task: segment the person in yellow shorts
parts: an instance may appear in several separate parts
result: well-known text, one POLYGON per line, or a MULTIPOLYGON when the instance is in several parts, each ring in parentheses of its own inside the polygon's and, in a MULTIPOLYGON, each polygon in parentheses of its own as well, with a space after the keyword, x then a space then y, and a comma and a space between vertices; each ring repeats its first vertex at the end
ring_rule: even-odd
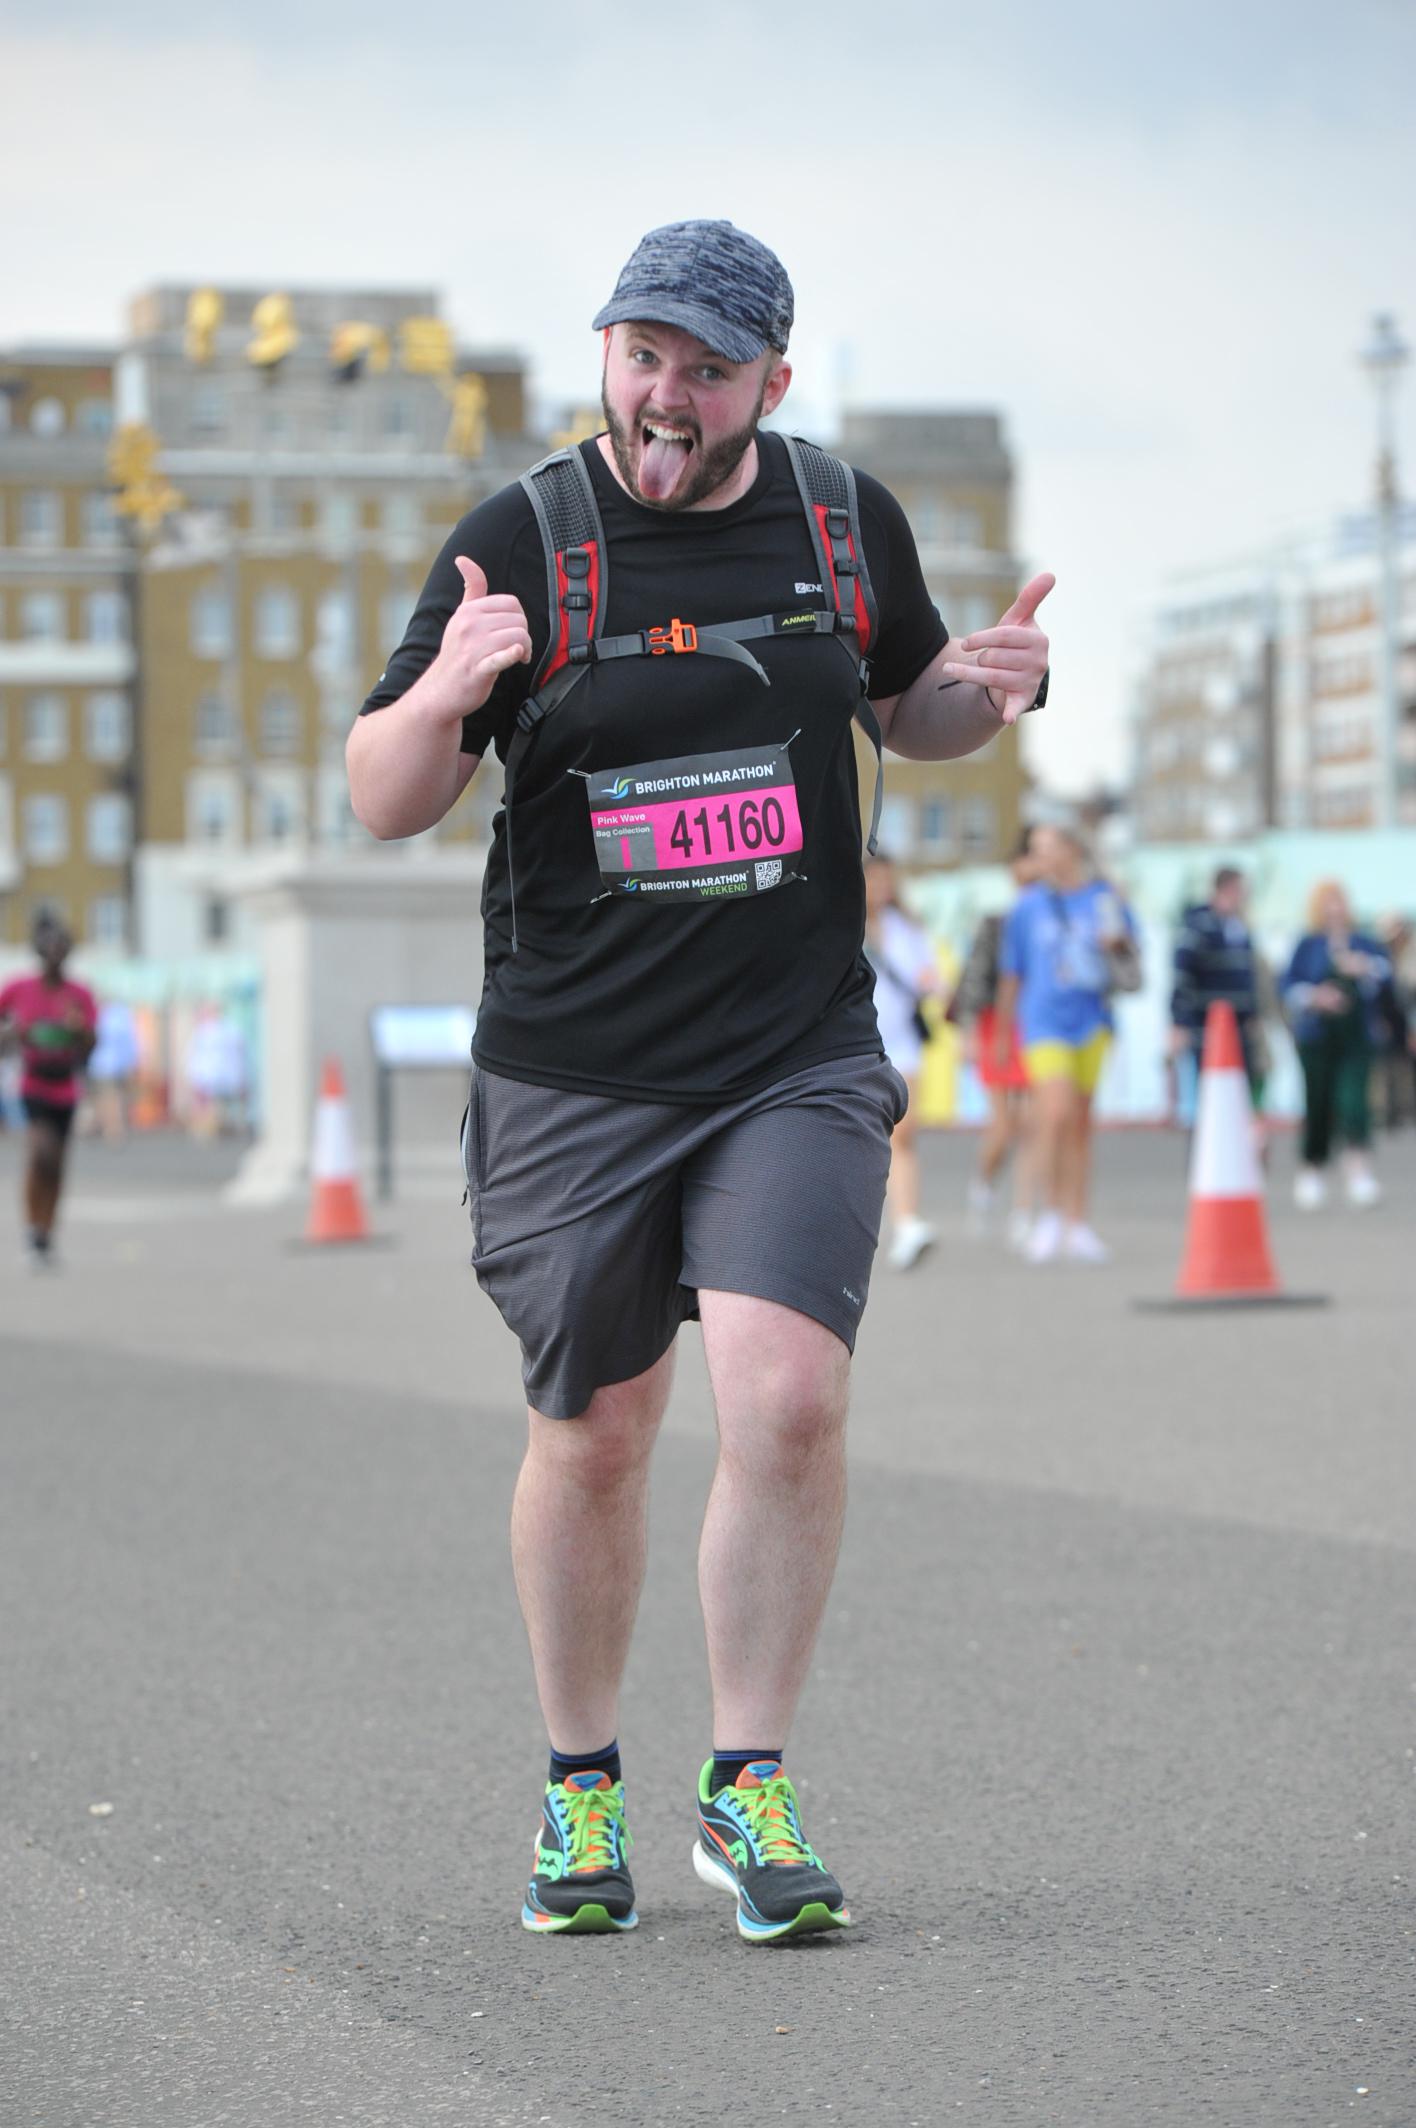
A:
POLYGON ((1117 956, 1136 954, 1134 919, 1111 887, 1093 875, 1084 844, 1072 830, 1047 824, 1034 830, 1032 850, 1039 877, 1016 901, 1005 928, 1000 957, 997 1039, 1001 1050, 1017 1023, 1033 1101, 1036 1157, 1043 1207, 1024 1245, 1029 1261, 1041 1264, 1063 1258, 1090 1265, 1106 1262, 1110 1252, 1089 1222, 1092 1151, 1092 1107, 1113 1030, 1109 997, 1117 979, 1117 956))

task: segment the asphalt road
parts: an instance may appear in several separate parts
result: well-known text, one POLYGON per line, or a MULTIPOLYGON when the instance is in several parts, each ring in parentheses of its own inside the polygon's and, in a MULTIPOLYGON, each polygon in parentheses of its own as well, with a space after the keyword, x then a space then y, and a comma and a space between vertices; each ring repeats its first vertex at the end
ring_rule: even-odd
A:
MULTIPOLYGON (((954 1217, 970 1145, 942 1138, 926 1153, 944 1244, 908 1278, 879 1271, 857 1369, 850 1534, 792 1758, 812 1837, 846 1884, 858 1925, 846 1936, 766 1949, 738 1942, 730 1908, 691 1875, 694 1778, 710 1739, 690 1557, 711 1467, 711 1415, 693 1331, 656 1468, 652 1561, 622 1727, 642 1926, 627 1939, 530 1939, 516 1924, 544 1760, 503 1537, 521 1438, 514 1353, 469 1273, 459 1193, 379 1214, 389 1245, 354 1254, 292 1250, 298 1214, 225 1213, 214 1189, 231 1155, 172 1144, 77 1148, 62 1277, 33 1280, 0 1248, 0 2106, 3 2128, 268 2128, 268 2124, 713 2123, 725 2118, 903 2124, 1416 2123, 1416 1454, 1411 1397, 1416 1144, 1389 1150, 1385 1206, 1301 1221, 1275 1192, 1274 1239, 1290 1284, 1331 1293, 1331 1309, 1182 1320, 1133 1310, 1174 1280, 1184 1202, 1176 1141, 1120 1134, 1105 1143, 1099 1218, 1119 1252, 1107 1271, 1028 1271, 954 1217)), ((0 1141, 0 1206, 13 1192, 15 1148, 0 1141)))

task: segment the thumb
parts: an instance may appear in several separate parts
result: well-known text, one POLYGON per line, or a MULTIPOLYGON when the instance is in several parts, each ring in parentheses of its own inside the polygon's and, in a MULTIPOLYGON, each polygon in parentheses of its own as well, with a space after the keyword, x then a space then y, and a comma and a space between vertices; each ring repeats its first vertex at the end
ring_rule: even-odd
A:
POLYGON ((1056 579, 1051 573, 1044 572, 1031 580, 1019 593, 1008 610, 1002 617, 1001 625, 1009 623, 1028 623, 1034 618, 1037 608, 1054 587, 1056 579))
POLYGON ((463 603, 469 603, 486 597, 488 590, 487 579, 484 572, 476 562, 465 556, 456 556, 455 565, 463 579, 464 585, 463 603))

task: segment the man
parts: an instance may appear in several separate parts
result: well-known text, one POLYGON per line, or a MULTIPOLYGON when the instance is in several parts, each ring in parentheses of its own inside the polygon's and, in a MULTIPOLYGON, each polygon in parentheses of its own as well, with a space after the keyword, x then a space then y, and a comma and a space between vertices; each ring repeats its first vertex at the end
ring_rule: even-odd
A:
POLYGON ((1170 1051, 1186 1076, 1181 1091, 1181 1113, 1192 1117, 1206 1018, 1210 1004, 1223 999, 1234 1008, 1254 1109, 1260 1108, 1267 1069, 1267 1054, 1260 989, 1260 967, 1246 918, 1247 884, 1241 871, 1224 865, 1215 872, 1209 901, 1186 909, 1174 950, 1174 987, 1172 992, 1170 1051))
POLYGON ((22 1187, 28 1251, 32 1268, 42 1271, 54 1267, 53 1238, 64 1175, 67 1148, 79 1095, 79 1076, 96 1041, 97 1010, 92 992, 67 978, 63 970, 73 942, 54 917, 41 916, 33 927, 32 944, 41 964, 38 974, 13 980, 0 989, 0 1046, 18 1045, 22 1064, 20 1091, 27 1123, 27 1156, 22 1187))
MULTIPOLYGON (((831 638, 822 563, 780 437, 758 430, 788 392, 792 286, 775 255, 727 222, 689 222, 649 233, 601 313, 605 432, 578 449, 603 527, 604 639, 573 690, 527 734, 516 722, 555 625, 539 524, 522 486, 490 498, 457 527, 347 747, 353 807, 381 838, 423 831, 452 807, 490 744, 512 764, 485 877, 486 969, 464 1141, 479 1279, 521 1340, 530 1434, 511 1519, 515 1572, 552 1753, 523 1924, 544 1932, 633 1927, 617 1703, 644 1565, 649 1452, 669 1394, 673 1339, 683 1319, 700 1318, 721 1440, 698 1562, 713 1698, 713 1751, 700 1777, 697 1873, 736 1896, 739 1932, 754 1941, 848 1924, 844 1894, 808 1844, 782 1756, 833 1574, 842 1520, 848 1363, 867 1289, 903 1085, 881 1054, 867 960, 851 722, 862 701, 859 660, 831 638), (773 779, 760 798, 674 804, 673 794, 759 773, 773 779), (744 844, 780 853, 714 871, 735 825, 744 844), (615 813, 608 793, 669 796, 615 813), (722 633, 740 620, 774 615, 746 639, 722 633)), ((951 645, 926 591, 904 515, 883 487, 861 476, 858 520, 880 611, 871 646, 873 708, 893 749, 918 759, 966 755, 1038 698, 1048 649, 1033 614, 1053 579, 1035 578, 996 628, 951 645)), ((550 579, 572 611, 559 564, 550 579)))
POLYGON ((1109 999, 1114 988, 1134 987, 1138 974, 1134 921, 1113 890, 1091 871, 1085 843, 1070 828, 1048 824, 1035 828, 1030 849, 1037 878, 1017 899, 1003 929, 995 1041, 999 1066, 1007 1059, 1016 1020, 1033 1101, 1037 1180, 1042 1206, 1023 1251, 1035 1265, 1065 1259, 1092 1266, 1107 1262, 1111 1253, 1088 1221, 1093 1141, 1092 1108, 1114 1025, 1109 999))

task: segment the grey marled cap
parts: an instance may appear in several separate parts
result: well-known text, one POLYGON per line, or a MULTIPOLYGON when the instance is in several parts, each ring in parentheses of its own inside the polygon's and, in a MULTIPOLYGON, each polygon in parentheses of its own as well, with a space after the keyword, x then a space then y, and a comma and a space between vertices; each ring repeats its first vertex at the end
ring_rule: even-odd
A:
POLYGON ((643 237, 622 271, 610 301, 596 314, 592 326, 597 330, 620 322, 641 321, 668 324, 689 332, 715 352, 734 362, 754 361, 769 346, 785 353, 794 315, 792 285, 779 259, 767 246, 725 220, 694 220, 661 226, 643 237))

